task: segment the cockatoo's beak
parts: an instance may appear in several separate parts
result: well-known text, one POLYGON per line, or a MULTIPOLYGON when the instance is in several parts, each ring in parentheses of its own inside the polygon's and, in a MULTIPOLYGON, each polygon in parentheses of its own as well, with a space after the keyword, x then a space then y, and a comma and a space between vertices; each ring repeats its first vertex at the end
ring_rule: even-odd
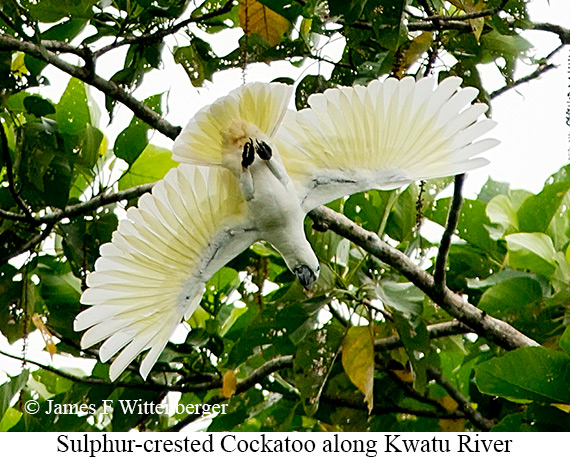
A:
POLYGON ((310 290, 314 282, 316 281, 317 277, 316 273, 309 267, 305 265, 302 265, 295 268, 294 271, 295 274, 301 284, 306 290, 310 290))

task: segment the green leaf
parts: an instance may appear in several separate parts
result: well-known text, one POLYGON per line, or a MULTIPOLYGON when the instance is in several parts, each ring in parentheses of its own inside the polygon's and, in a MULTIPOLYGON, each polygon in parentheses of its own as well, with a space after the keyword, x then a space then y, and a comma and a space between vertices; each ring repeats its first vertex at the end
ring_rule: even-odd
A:
POLYGON ((25 386, 29 376, 28 370, 23 370, 22 373, 15 377, 13 377, 7 382, 0 387, 0 419, 2 419, 9 408, 12 400, 14 396, 22 390, 25 386))
POLYGON ((212 50, 209 44, 193 35, 190 46, 178 47, 174 47, 174 61, 182 66, 194 87, 201 87, 206 79, 212 81, 212 75, 218 70, 219 60, 212 50))
POLYGON ((423 292, 411 283, 399 283, 387 280, 383 280, 377 285, 376 290, 378 296, 387 307, 400 313, 408 319, 414 321, 422 314, 424 296, 423 292))
POLYGON ((566 327, 566 328, 559 342, 559 344, 560 348, 564 350, 569 356, 570 354, 570 327, 566 327))
POLYGON ((525 347, 510 352, 499 358, 492 359, 477 366, 475 380, 480 391, 489 395, 494 395, 517 401, 537 401, 547 403, 557 403, 570 404, 570 391, 568 387, 570 383, 570 357, 566 354, 542 347, 525 347))
POLYGON ((524 38, 518 34, 508 35, 503 35, 494 30, 481 36, 481 42, 485 49, 495 55, 501 55, 515 57, 525 53, 532 48, 532 44, 524 38))
POLYGON ((50 102, 46 100, 41 97, 33 95, 26 97, 23 101, 24 106, 27 112, 39 118, 56 112, 55 108, 50 102))
POLYGON ((510 199, 507 195, 497 195, 487 204, 486 213, 492 223, 501 225, 503 229, 503 233, 508 232, 518 231, 519 227, 519 223, 516 211, 510 199))
POLYGON ((570 429, 570 415, 556 407, 536 404, 531 404, 519 413, 509 415, 502 419, 492 430, 494 432, 566 432, 570 429))
POLYGON ((21 412, 14 408, 10 407, 6 412, 3 417, 0 421, 0 432, 4 432, 8 431, 18 423, 22 416, 21 412))
MULTIPOLYGON (((137 118, 134 115, 129 125, 118 136, 114 145, 114 154, 119 158, 123 159, 131 166, 143 152, 148 144, 148 132, 150 126, 137 118)), ((159 114, 161 114, 161 104, 162 94, 158 94, 145 99, 145 104, 159 114)))
POLYGON ((517 214, 519 222, 520 232, 539 232, 544 233, 555 215, 559 212, 560 206, 570 187, 570 178, 569 180, 545 186, 541 192, 526 199, 518 210, 517 214))
POLYGON ((511 320, 527 308, 531 310, 540 304, 543 297, 541 285, 538 280, 528 277, 516 277, 505 280, 487 289, 482 296, 479 302, 478 307, 496 317, 508 320, 511 320))
POLYGON ((57 106, 55 117, 60 132, 71 135, 75 135, 85 129, 87 124, 91 123, 91 120, 87 96, 84 83, 74 78, 71 78, 57 106))
POLYGON ((517 233, 506 236, 507 246, 509 258, 509 267, 521 269, 526 269, 544 276, 549 277, 553 274, 556 268, 556 252, 553 245, 552 239, 543 233, 517 233))
POLYGON ((489 177, 479 193, 476 199, 485 203, 489 203, 493 198, 499 195, 507 195, 510 187, 508 183, 496 181, 493 180, 489 177))
POLYGON ((144 149, 140 155, 128 170, 118 181, 119 189, 122 190, 147 183, 151 183, 163 178, 170 169, 174 168, 179 164, 171 159, 172 154, 170 150, 150 144, 148 144, 144 149))
POLYGON ((56 22, 67 17, 80 18, 89 19, 92 15, 92 8, 99 0, 43 0, 39 2, 28 0, 21 2, 27 7, 35 18, 44 22, 56 22))
POLYGON ((364 395, 364 400, 367 404, 369 413, 372 411, 373 405, 374 358, 374 342, 371 328, 367 326, 350 327, 342 342, 342 364, 346 373, 352 382, 364 395))
POLYGON ((148 144, 148 127, 144 124, 136 123, 130 125, 118 135, 114 145, 114 152, 117 157, 125 160, 128 164, 132 165, 142 153, 148 144))
POLYGON ((22 196, 33 208, 42 208, 47 205, 62 208, 67 204, 73 171, 74 158, 73 152, 62 147, 61 138, 53 121, 43 118, 41 122, 27 122, 22 128, 15 163, 22 196))
POLYGON ((426 388, 428 380, 426 370, 431 351, 429 334, 426 326, 424 322, 420 320, 415 322, 411 321, 399 313, 394 313, 393 318, 399 335, 404 345, 405 350, 412 367, 414 389, 423 394, 426 388))

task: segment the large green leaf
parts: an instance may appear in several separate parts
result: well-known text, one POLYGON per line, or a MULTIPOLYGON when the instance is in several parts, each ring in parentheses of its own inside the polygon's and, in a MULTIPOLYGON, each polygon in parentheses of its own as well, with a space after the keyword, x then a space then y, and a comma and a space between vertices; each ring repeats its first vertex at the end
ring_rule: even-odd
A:
POLYGON ((564 353, 541 347, 525 347, 510 352, 499 358, 492 359, 477 366, 475 378, 477 386, 481 392, 519 401, 537 401, 547 403, 557 403, 570 404, 570 357, 564 353))
POLYGON ((150 144, 148 144, 144 149, 140 155, 124 175, 118 180, 119 189, 122 190, 142 184, 151 183, 163 178, 170 169, 175 167, 179 164, 171 159, 172 154, 170 150, 150 144))
POLYGON ((541 285, 537 280, 527 276, 522 276, 505 280, 487 289, 482 296, 479 302, 478 307, 484 310, 493 316, 509 320, 521 313, 527 308, 531 309, 539 305, 543 297, 541 285))
MULTIPOLYGON (((150 126, 137 118, 134 115, 129 125, 118 136, 115 142, 113 150, 116 156, 124 160, 131 166, 143 152, 148 144, 148 133, 150 126)), ((161 106, 162 94, 158 94, 145 99, 144 103, 160 115, 161 113, 161 106)))
POLYGON ((545 186, 541 192, 536 195, 527 198, 518 210, 517 215, 519 222, 520 231, 525 232, 545 232, 552 219, 558 213, 562 201, 567 194, 570 187, 570 178, 569 180, 560 182, 545 186))
POLYGON ((4 416, 4 415, 8 409, 13 398, 25 386, 28 379, 29 374, 28 370, 24 370, 17 376, 13 377, 7 382, 0 387, 0 421, 4 416))
POLYGON ((505 237, 507 242, 509 265, 513 268, 528 270, 549 277, 553 274, 556 268, 556 252, 553 245, 552 239, 543 233, 516 233, 505 237))
POLYGON ((55 119, 58 124, 59 131, 66 134, 75 135, 85 129, 87 124, 91 123, 91 119, 86 90, 83 82, 72 77, 56 108, 55 119))

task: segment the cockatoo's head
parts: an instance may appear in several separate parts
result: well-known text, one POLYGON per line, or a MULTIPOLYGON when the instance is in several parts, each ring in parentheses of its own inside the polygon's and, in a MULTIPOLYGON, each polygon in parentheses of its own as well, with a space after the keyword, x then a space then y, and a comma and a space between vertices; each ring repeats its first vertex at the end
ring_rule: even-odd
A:
POLYGON ((307 265, 300 265, 294 268, 294 273, 298 279, 300 283, 306 290, 310 290, 315 281, 318 279, 320 268, 317 262, 316 267, 311 267, 307 265))

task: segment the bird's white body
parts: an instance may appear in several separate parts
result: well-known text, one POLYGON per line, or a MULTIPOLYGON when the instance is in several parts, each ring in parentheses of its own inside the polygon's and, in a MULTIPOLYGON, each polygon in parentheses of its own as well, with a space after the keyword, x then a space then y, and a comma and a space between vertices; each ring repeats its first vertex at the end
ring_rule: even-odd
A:
POLYGON ((100 356, 103 362, 119 353, 111 365, 110 376, 114 380, 143 351, 150 349, 140 366, 141 376, 146 377, 179 323, 190 317, 199 304, 206 282, 224 265, 255 242, 261 240, 271 243, 282 255, 289 269, 294 272, 306 288, 318 277, 319 263, 304 233, 304 216, 316 206, 352 193, 373 189, 394 189, 411 181, 458 174, 486 164, 486 160, 472 157, 496 144, 494 140, 473 141, 494 126, 491 120, 477 120, 487 106, 471 103, 478 92, 472 88, 459 88, 461 80, 451 76, 435 87, 434 80, 388 79, 384 82, 374 81, 367 87, 339 88, 308 98, 311 108, 297 112, 286 112, 291 88, 281 84, 248 84, 198 112, 174 143, 173 158, 186 163, 171 171, 127 213, 128 219, 121 222, 111 242, 101 246, 101 256, 87 280, 88 287, 80 301, 92 306, 78 315, 75 322, 76 331, 86 330, 81 346, 88 347, 102 341, 100 356))

